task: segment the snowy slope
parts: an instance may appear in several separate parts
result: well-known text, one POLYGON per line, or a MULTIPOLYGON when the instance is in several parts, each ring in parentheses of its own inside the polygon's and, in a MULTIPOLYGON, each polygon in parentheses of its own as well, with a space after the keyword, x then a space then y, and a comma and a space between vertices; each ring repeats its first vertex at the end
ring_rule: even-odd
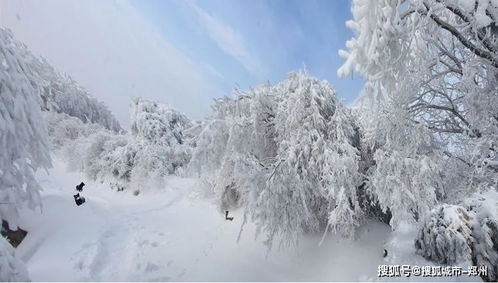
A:
MULTIPOLYGON (((195 180, 170 177, 164 190, 134 196, 130 193, 112 191, 104 185, 84 180, 80 173, 67 173, 64 162, 54 159, 54 167, 49 173, 39 172, 37 177, 43 187, 43 212, 22 211, 21 217, 24 221, 21 226, 31 232, 17 250, 18 255, 26 262, 32 281, 84 281, 88 280, 105 281, 171 281, 215 280, 220 281, 301 281, 305 280, 322 281, 334 281, 377 280, 377 267, 381 264, 389 264, 397 260, 428 264, 420 257, 415 255, 409 238, 403 233, 391 233, 387 226, 379 223, 370 223, 360 232, 359 241, 353 242, 329 236, 320 248, 317 244, 320 239, 319 235, 305 239, 297 250, 273 250, 267 257, 266 248, 259 239, 254 241, 254 226, 247 226, 238 245, 236 241, 242 219, 240 211, 231 212, 235 217, 233 222, 225 221, 224 217, 210 201, 200 196, 195 180), (75 206, 73 198, 74 186, 83 180, 87 183, 83 192, 87 202, 80 207, 75 206), (385 243, 392 252, 392 258, 383 259, 382 252, 385 243)), ((465 276, 462 280, 472 279, 465 276)))

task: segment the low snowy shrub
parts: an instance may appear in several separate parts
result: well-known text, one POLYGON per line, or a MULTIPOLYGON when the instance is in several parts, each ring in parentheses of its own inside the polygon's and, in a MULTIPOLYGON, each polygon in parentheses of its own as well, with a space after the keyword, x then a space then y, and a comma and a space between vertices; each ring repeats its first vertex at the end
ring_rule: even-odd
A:
POLYGON ((57 150, 61 148, 65 145, 77 139, 89 137, 91 135, 104 130, 104 127, 98 124, 90 123, 83 123, 80 119, 68 115, 64 113, 60 113, 49 111, 43 111, 43 118, 47 125, 48 134, 52 150, 57 150))
POLYGON ((190 121, 183 115, 177 112, 157 103, 138 98, 133 101, 131 109, 132 125, 130 134, 117 134, 102 128, 90 128, 91 123, 78 126, 78 122, 70 119, 58 123, 64 125, 63 129, 75 130, 71 131, 58 129, 62 132, 61 136, 67 134, 80 137, 68 143, 63 151, 69 158, 72 169, 82 171, 91 179, 109 182, 114 189, 123 190, 129 187, 137 187, 146 186, 157 187, 161 185, 162 177, 175 173, 189 162, 191 153, 191 147, 188 137, 183 136, 183 131, 190 126, 190 121), (87 136, 86 134, 94 129, 97 131, 87 136))
POLYGON ((490 191, 476 195, 467 202, 470 211, 475 213, 474 221, 472 226, 473 232, 472 261, 473 264, 479 266, 483 265, 487 266, 488 270, 487 275, 481 276, 484 281, 496 282, 498 279, 498 193, 495 188, 490 191))
POLYGON ((486 281, 496 281, 498 274, 498 193, 494 188, 484 193, 476 194, 465 200, 464 206, 450 205, 442 205, 432 211, 422 223, 415 243, 418 253, 430 260, 445 264, 452 264, 464 261, 471 261, 474 266, 487 266, 487 274, 481 274, 482 279, 486 281))
POLYGON ((426 258, 442 264, 452 264, 464 261, 470 261, 472 250, 472 215, 464 207, 455 205, 441 205, 433 210, 421 224, 415 243, 418 253, 426 258))

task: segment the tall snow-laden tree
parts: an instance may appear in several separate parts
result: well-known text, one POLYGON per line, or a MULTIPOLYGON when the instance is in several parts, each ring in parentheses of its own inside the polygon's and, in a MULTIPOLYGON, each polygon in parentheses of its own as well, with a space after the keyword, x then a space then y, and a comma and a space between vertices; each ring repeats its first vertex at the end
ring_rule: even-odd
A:
MULTIPOLYGON (((353 19, 346 24, 356 33, 355 37, 347 42, 348 51, 339 51, 347 61, 338 71, 338 75, 347 76, 354 71, 365 77, 370 93, 375 93, 384 98, 376 107, 375 114, 371 115, 380 126, 374 132, 373 154, 374 160, 368 175, 370 187, 375 191, 380 203, 386 205, 390 210, 400 204, 420 213, 439 202, 459 204, 474 191, 496 191, 498 182, 498 25, 498 2, 486 0, 381 0, 377 1, 354 0, 352 4, 353 19), (378 189, 391 187, 390 192, 378 189)), ((421 235, 432 235, 449 240, 443 244, 426 242, 432 236, 419 238, 421 246, 430 250, 423 251, 433 259, 441 261, 454 260, 465 254, 466 245, 453 245, 458 238, 446 237, 443 233, 455 225, 438 220, 426 222, 421 227, 421 235), (441 245, 450 244, 451 249, 440 249, 441 245), (431 256, 443 252, 448 253, 431 256)), ((484 219, 473 224, 473 243, 479 242, 480 256, 473 255, 473 260, 494 269, 496 256, 492 247, 494 220, 484 219)), ((393 209, 393 222, 400 215, 399 220, 410 219, 412 215, 402 216, 393 209)), ((497 204, 492 202, 490 211, 496 212, 497 204)), ((442 209, 441 216, 452 211, 442 209)), ((473 254, 477 247, 472 246, 473 254)))
POLYGON ((51 166, 47 134, 41 114, 41 105, 39 89, 37 85, 32 85, 28 77, 30 71, 25 54, 25 47, 14 40, 10 31, 0 28, 0 147, 1 151, 0 158, 0 219, 8 221, 11 229, 17 228, 18 209, 25 206, 33 209, 40 204, 39 192, 41 188, 34 176, 34 172, 40 168, 47 168, 51 166))
POLYGON ((264 85, 247 92, 236 92, 234 99, 219 99, 214 107, 214 112, 197 138, 191 166, 193 170, 212 177, 209 182, 222 205, 230 205, 222 202, 227 194, 237 195, 238 204, 246 207, 246 216, 252 219, 266 236, 266 243, 271 247, 276 238, 283 243, 296 243, 301 233, 321 231, 327 228, 351 237, 363 214, 357 198, 357 189, 363 180, 359 170, 358 129, 350 112, 339 103, 331 86, 326 82, 312 78, 303 71, 290 74, 287 80, 275 86, 264 85))
MULTIPOLYGON (((497 17, 497 2, 489 1, 417 0, 380 1, 354 0, 352 7, 353 19, 346 24, 356 33, 356 37, 347 42, 348 51, 339 51, 347 61, 338 71, 339 75, 346 76, 355 71, 364 76, 374 92, 382 94, 388 98, 382 103, 404 109, 406 119, 412 127, 420 124, 425 130, 424 139, 435 140, 444 156, 441 161, 448 170, 440 173, 444 186, 442 192, 448 201, 457 201, 471 188, 475 190, 484 190, 498 183, 497 150, 498 116, 497 51, 498 41, 496 21, 497 17)), ((432 185, 436 185, 439 178, 435 178, 432 185)))
POLYGON ((373 162, 368 169, 366 186, 370 195, 380 206, 383 212, 391 215, 390 222, 391 227, 395 228, 402 222, 408 221, 414 222, 424 217, 426 213, 433 208, 444 193, 442 175, 445 170, 443 163, 444 156, 440 145, 426 128, 412 120, 407 109, 404 95, 398 95, 377 110, 374 121, 369 121, 369 126, 365 127, 364 148, 369 149, 373 162))

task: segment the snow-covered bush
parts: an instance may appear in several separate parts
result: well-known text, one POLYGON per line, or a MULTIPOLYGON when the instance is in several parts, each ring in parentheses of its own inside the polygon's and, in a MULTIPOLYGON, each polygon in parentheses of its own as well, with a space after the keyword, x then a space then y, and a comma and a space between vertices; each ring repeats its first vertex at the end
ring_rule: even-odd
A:
POLYGON ((185 138, 183 132, 187 129, 191 127, 191 121, 184 115, 174 110, 156 102, 146 100, 142 98, 134 98, 131 104, 131 111, 130 109, 132 123, 131 128, 132 135, 137 138, 146 140, 152 143, 167 146, 173 146, 185 144, 185 138))
POLYGON ((84 172, 88 178, 96 180, 101 176, 106 175, 102 172, 106 172, 111 169, 110 164, 104 167, 105 162, 104 155, 128 144, 128 138, 124 135, 118 135, 105 131, 100 131, 90 135, 87 137, 81 137, 71 142, 69 142, 63 147, 62 156, 68 157, 68 162, 70 169, 84 172))
POLYGON ((357 197, 357 188, 361 185, 362 177, 359 171, 358 129, 350 112, 338 101, 332 88, 327 82, 318 80, 301 71, 289 75, 288 79, 275 86, 263 85, 247 93, 237 92, 232 100, 227 98, 218 100, 213 108, 213 113, 196 140, 196 146, 190 166, 192 170, 204 176, 220 203, 226 206, 234 205, 226 202, 231 199, 238 204, 246 207, 246 217, 250 217, 267 236, 266 243, 271 246, 274 239, 279 238, 295 244, 301 233, 323 230, 327 227, 346 236, 352 236, 363 215, 357 197))
POLYGON ((0 236, 0 281, 9 282, 30 281, 26 268, 23 262, 15 256, 15 251, 13 247, 9 244, 7 240, 0 236))
POLYGON ((89 123, 84 123, 78 118, 63 113, 59 113, 51 111, 43 111, 42 116, 47 125, 48 134, 52 150, 57 150, 74 140, 87 137, 93 134, 104 130, 104 127, 99 124, 89 123))
POLYGON ((133 99, 131 110, 131 122, 132 120, 131 133, 132 137, 135 141, 137 152, 135 159, 135 168, 132 174, 132 181, 139 182, 148 176, 150 172, 155 172, 161 176, 168 174, 174 174, 180 168, 186 165, 190 161, 191 155, 191 146, 189 137, 183 133, 192 126, 191 121, 184 115, 176 111, 161 104, 140 98, 133 99))
POLYGON ((482 194, 478 194, 467 200, 468 210, 474 213, 474 219, 472 228, 473 232, 472 263, 477 266, 485 265, 488 269, 487 275, 481 276, 485 281, 496 282, 498 279, 498 191, 494 188, 490 188, 492 189, 482 194))
POLYGON ((63 135, 68 132, 78 137, 64 147, 64 155, 69 157, 72 169, 82 171, 91 179, 111 182, 113 186, 123 189, 130 187, 139 187, 146 185, 157 187, 164 176, 175 173, 189 162, 191 153, 191 147, 189 138, 183 135, 183 131, 190 127, 190 121, 183 115, 160 104, 142 99, 137 97, 131 104, 132 131, 128 134, 118 134, 91 124, 78 125, 77 121, 67 120, 62 123, 69 129, 64 131, 63 135), (73 125, 75 130, 71 132, 73 125))
POLYGON ((442 205, 431 211, 421 224, 415 244, 419 253, 426 258, 442 264, 453 264, 465 261, 470 261, 472 252, 472 214, 467 212, 465 208, 461 206, 451 205, 442 205))
POLYGON ((41 189, 34 176, 34 172, 40 168, 47 168, 51 166, 47 133, 41 114, 41 103, 39 90, 35 86, 31 85, 27 74, 30 70, 23 52, 25 47, 14 41, 11 32, 0 28, 0 158, 0 219, 8 221, 13 230, 17 225, 18 209, 26 204, 29 208, 33 208, 40 204, 39 190, 41 189))
POLYGON ((418 235, 415 242, 415 246, 419 254, 430 260, 445 264, 453 264, 471 260, 474 266, 487 266, 487 273, 480 276, 487 281, 496 281, 498 274, 498 194, 495 188, 492 188, 484 193, 478 193, 465 200, 461 206, 457 205, 442 205, 432 211, 424 220, 420 226, 418 235))
POLYGON ((109 179, 118 183, 124 187, 135 186, 139 187, 143 184, 153 185, 154 181, 157 185, 161 184, 161 178, 167 175, 175 174, 177 170, 186 164, 189 160, 189 150, 153 144, 137 139, 127 137, 121 137, 121 139, 111 139, 105 142, 103 146, 104 150, 99 156, 98 166, 99 170, 95 177, 98 179, 109 179))

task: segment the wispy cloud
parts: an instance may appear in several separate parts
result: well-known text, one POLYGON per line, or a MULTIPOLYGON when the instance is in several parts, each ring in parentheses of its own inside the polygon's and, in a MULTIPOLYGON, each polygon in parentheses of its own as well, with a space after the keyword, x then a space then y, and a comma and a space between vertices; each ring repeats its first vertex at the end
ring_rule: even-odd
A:
POLYGON ((45 1, 25 0, 21 1, 7 0, 0 0, 0 26, 6 26, 12 29, 16 38, 24 42, 36 53, 44 56, 59 69, 69 74, 99 99, 107 104, 125 126, 129 124, 129 103, 132 96, 140 96, 166 103, 194 118, 202 118, 210 111, 211 98, 223 95, 220 85, 212 79, 212 70, 205 70, 203 62, 197 62, 175 46, 146 19, 127 2, 121 1, 105 1, 49 0, 45 1))
POLYGON ((244 38, 241 33, 229 25, 221 21, 205 11, 192 1, 186 0, 186 2, 195 12, 198 16, 198 19, 201 25, 206 31, 209 37, 214 41, 215 41, 219 48, 234 58, 251 74, 260 77, 263 72, 263 68, 258 58, 248 50, 244 38))

